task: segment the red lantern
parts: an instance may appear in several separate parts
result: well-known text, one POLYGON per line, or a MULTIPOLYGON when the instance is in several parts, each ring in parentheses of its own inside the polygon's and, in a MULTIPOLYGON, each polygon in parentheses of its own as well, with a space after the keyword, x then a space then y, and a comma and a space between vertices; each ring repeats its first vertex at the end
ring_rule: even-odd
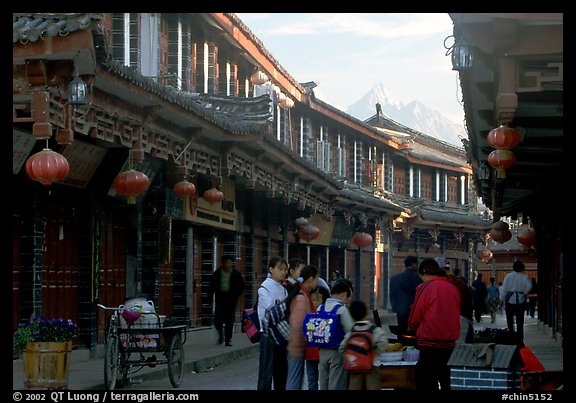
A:
POLYGON ((269 81, 269 79, 267 75, 263 72, 259 70, 258 69, 250 78, 250 82, 254 85, 261 85, 269 81))
POLYGON ((295 220, 295 223, 298 228, 302 228, 306 227, 310 225, 309 221, 305 218, 304 217, 300 217, 295 220))
POLYGON ((358 232, 353 236, 352 240, 355 245, 359 248, 363 248, 372 245, 373 239, 371 235, 367 233, 363 232, 358 232))
POLYGON ((508 230, 509 228, 509 224, 505 222, 501 221, 496 221, 498 222, 493 223, 491 227, 492 229, 500 231, 508 230))
POLYGON ((516 130, 509 127, 505 125, 502 125, 499 127, 491 130, 488 135, 487 138, 488 143, 493 147, 499 149, 503 149, 507 150, 516 147, 520 142, 520 133, 516 130))
POLYGON ((211 204, 218 203, 216 202, 221 202, 224 198, 224 197, 223 193, 219 190, 214 187, 204 192, 203 197, 203 198, 211 204))
POLYGON ((196 188, 194 184, 186 180, 184 180, 175 184, 173 190, 176 195, 183 198, 188 196, 192 196, 197 193, 196 192, 196 188))
POLYGON ((64 156, 49 149, 47 148, 33 155, 26 160, 25 170, 28 176, 32 179, 39 182, 44 185, 51 185, 53 181, 58 181, 64 179, 68 174, 69 170, 69 166, 68 162, 64 156))
POLYGON ((506 178, 505 170, 515 164, 516 160, 515 154, 508 150, 502 149, 498 149, 491 152, 488 157, 488 162, 491 166, 497 170, 496 178, 500 178, 501 179, 506 178))
POLYGON ((313 225, 309 224, 299 230, 299 234, 301 232, 303 236, 301 237, 304 239, 308 241, 309 242, 310 241, 318 238, 320 234, 320 232, 319 228, 313 225))
POLYGON ((491 239, 499 243, 504 243, 510 240, 512 236, 510 230, 501 230, 491 229, 490 234, 491 239))
POLYGON ((144 173, 130 169, 126 171, 119 173, 116 177, 113 184, 114 189, 117 194, 128 196, 128 204, 135 204, 136 196, 146 191, 149 185, 149 178, 144 173))
POLYGON ((518 242, 527 247, 529 247, 533 246, 536 240, 536 235, 535 231, 531 228, 525 228, 527 229, 523 229, 518 232, 517 237, 518 242))
POLYGON ((484 262, 487 262, 493 257, 493 253, 488 248, 479 249, 477 254, 479 259, 480 259, 484 262))

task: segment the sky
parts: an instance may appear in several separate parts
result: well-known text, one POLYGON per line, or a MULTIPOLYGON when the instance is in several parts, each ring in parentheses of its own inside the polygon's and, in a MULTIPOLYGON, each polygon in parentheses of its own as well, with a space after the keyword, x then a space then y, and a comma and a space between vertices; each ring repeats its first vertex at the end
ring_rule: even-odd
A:
MULTIPOLYGON (((314 90, 317 97, 344 111, 351 105, 363 97, 374 85, 381 83, 392 92, 395 98, 406 104, 413 100, 418 100, 457 124, 463 122, 464 117, 458 73, 452 70, 450 57, 446 55, 445 39, 452 34, 453 25, 448 13, 238 13, 236 14, 260 40, 265 47, 286 71, 299 82, 315 81, 320 84, 314 90)), ((454 41, 448 38, 446 45, 450 46, 454 41)))

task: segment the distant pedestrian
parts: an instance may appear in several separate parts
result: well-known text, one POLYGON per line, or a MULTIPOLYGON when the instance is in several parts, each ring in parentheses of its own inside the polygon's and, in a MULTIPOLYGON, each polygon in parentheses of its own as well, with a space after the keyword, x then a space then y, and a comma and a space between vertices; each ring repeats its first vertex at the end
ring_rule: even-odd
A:
POLYGON ((495 323, 496 315, 500 307, 500 298, 499 287, 495 283, 495 278, 490 276, 490 283, 487 287, 487 298, 491 319, 491 323, 495 323))
POLYGON ((336 281, 340 278, 340 274, 339 270, 335 270, 330 273, 330 281, 329 285, 331 289, 332 288, 336 281))
POLYGON ((240 272, 233 267, 234 263, 234 258, 225 254, 221 259, 221 265, 212 275, 210 283, 210 294, 215 296, 214 322, 214 326, 218 333, 218 345, 224 341, 226 346, 232 346, 231 342, 238 298, 244 292, 245 284, 244 280, 240 272))
MULTIPOLYGON (((274 384, 274 390, 285 390, 286 386, 287 372, 286 347, 276 345, 272 339, 263 333, 261 336, 260 347, 258 381, 257 390, 272 390, 272 380, 274 384)), ((268 266, 268 275, 261 285, 258 290, 258 305, 257 307, 259 320, 262 329, 265 323, 265 312, 267 308, 280 301, 284 301, 288 294, 282 283, 286 277, 288 263, 282 258, 277 256, 270 259, 268 266)))
POLYGON ((522 273, 525 269, 525 265, 519 259, 513 262, 513 271, 509 273, 504 277, 503 284, 503 292, 505 295, 505 310, 508 330, 514 333, 514 321, 516 321, 516 333, 518 336, 518 343, 523 345, 524 329, 524 315, 526 308, 526 297, 532 287, 532 283, 526 274, 522 273))
POLYGON ((443 392, 450 389, 450 370, 447 363, 453 351, 460 332, 460 295, 458 289, 448 281, 445 270, 433 259, 427 258, 420 263, 418 271, 424 282, 417 287, 415 299, 411 309, 408 325, 410 329, 416 330, 417 347, 420 351, 420 357, 415 369, 416 390, 438 390, 438 384, 443 392))
POLYGON ((527 312, 533 319, 535 316, 535 314, 538 298, 539 287, 537 281, 535 277, 531 278, 532 287, 528 295, 527 294, 528 300, 528 307, 527 312))
POLYGON ((481 320, 482 315, 484 312, 486 303, 487 293, 487 288, 484 282, 482 277, 482 273, 478 273, 477 278, 473 281, 472 286, 474 291, 473 295, 474 305, 474 316, 478 324, 481 320))
POLYGON ((396 313, 398 329, 397 334, 402 334, 406 333, 411 306, 414 300, 417 286, 423 282, 418 273, 418 258, 415 256, 407 256, 404 260, 405 270, 391 277, 390 282, 390 301, 393 312, 396 313))

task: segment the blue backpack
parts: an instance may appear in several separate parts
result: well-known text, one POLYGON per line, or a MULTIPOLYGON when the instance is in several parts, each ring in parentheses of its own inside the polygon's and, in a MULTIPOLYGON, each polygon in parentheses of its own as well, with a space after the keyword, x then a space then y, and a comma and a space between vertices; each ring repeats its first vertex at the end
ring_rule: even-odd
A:
POLYGON ((306 315, 303 324, 303 332, 308 347, 317 347, 329 349, 337 349, 345 336, 344 330, 340 323, 340 316, 336 313, 343 304, 338 304, 329 312, 325 312, 325 305, 322 304, 317 311, 306 315))

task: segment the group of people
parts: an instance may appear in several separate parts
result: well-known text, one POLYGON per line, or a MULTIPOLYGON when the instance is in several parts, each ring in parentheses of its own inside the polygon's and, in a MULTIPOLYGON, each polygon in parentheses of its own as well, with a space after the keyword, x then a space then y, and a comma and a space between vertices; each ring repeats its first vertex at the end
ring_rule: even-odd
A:
MULTIPOLYGON (((278 346, 265 331, 261 336, 260 344, 259 368, 257 390, 299 390, 303 388, 304 373, 307 377, 307 390, 341 390, 379 386, 379 378, 376 382, 374 376, 368 376, 368 380, 349 380, 343 364, 343 354, 341 349, 332 349, 308 346, 302 330, 304 319, 307 313, 315 312, 322 304, 325 311, 334 311, 339 317, 339 324, 345 334, 349 334, 355 324, 362 325, 367 319, 367 306, 359 301, 352 301, 353 286, 350 280, 343 278, 333 278, 330 286, 321 278, 318 268, 312 265, 307 265, 300 259, 293 259, 287 262, 282 257, 273 257, 268 264, 268 275, 259 288, 257 306, 261 329, 266 327, 265 310, 276 302, 284 301, 289 319, 290 335, 287 346, 278 346)), ((374 333, 375 345, 384 348, 383 343, 388 344, 385 335, 383 331, 374 333)))
MULTIPOLYGON (((420 355, 416 368, 416 388, 422 390, 449 390, 450 372, 447 363, 457 343, 474 343, 473 318, 478 322, 488 302, 493 322, 500 303, 504 299, 508 330, 516 333, 519 343, 523 341, 524 314, 527 310, 529 293, 534 290, 533 282, 523 272, 526 266, 517 259, 513 264, 513 271, 505 276, 501 287, 496 286, 494 277, 490 279, 490 285, 485 286, 480 273, 470 287, 465 279, 450 271, 450 262, 445 257, 425 258, 419 264, 416 256, 407 256, 404 262, 405 270, 390 279, 390 301, 398 323, 398 334, 414 331, 420 355)), ((376 388, 379 384, 379 373, 367 374, 355 381, 344 369, 342 349, 331 349, 307 346, 301 326, 307 313, 314 312, 323 304, 326 311, 336 310, 344 333, 349 335, 355 323, 367 326, 367 307, 360 301, 352 301, 353 285, 349 279, 332 277, 330 286, 322 279, 318 268, 299 259, 286 260, 281 257, 274 257, 269 260, 267 276, 258 289, 257 310, 261 328, 266 327, 266 309, 276 303, 284 301, 289 319, 290 335, 287 346, 279 346, 264 331, 261 336, 257 390, 302 390, 305 372, 309 390, 341 390, 351 388, 376 388)), ((233 258, 224 255, 221 267, 212 275, 211 288, 215 295, 214 325, 218 333, 218 342, 230 347, 237 298, 244 292, 244 281, 238 271, 233 268, 233 258)), ((374 344, 380 352, 387 344, 387 334, 379 328, 374 334, 374 344)))
POLYGON ((513 271, 507 274, 500 289, 495 284, 495 279, 491 277, 489 286, 485 286, 480 273, 469 288, 466 280, 450 272, 449 261, 443 257, 423 259, 419 265, 416 256, 409 256, 404 260, 405 270, 393 276, 390 282, 390 298, 392 307, 396 314, 400 332, 415 331, 420 358, 416 366, 416 388, 422 390, 448 390, 450 386, 450 371, 447 363, 457 343, 474 343, 473 317, 479 322, 486 302, 495 309, 491 312, 493 322, 502 292, 504 296, 508 330, 516 335, 519 344, 523 343, 524 335, 523 331, 524 315, 527 305, 527 297, 533 288, 533 283, 524 272, 525 265, 517 259, 513 264, 513 271))

